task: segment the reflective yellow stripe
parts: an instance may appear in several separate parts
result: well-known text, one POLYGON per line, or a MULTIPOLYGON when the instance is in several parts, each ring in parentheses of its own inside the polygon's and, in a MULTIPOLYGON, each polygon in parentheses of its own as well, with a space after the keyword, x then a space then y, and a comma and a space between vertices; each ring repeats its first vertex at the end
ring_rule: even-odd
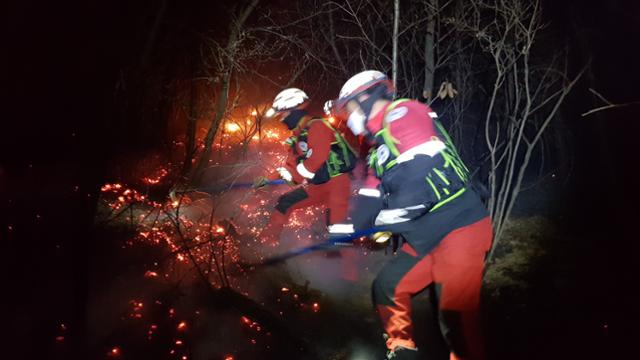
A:
POLYGON ((443 181, 447 186, 451 184, 450 183, 446 177, 436 168, 433 168, 433 170, 443 181))
POLYGON ((397 163, 397 159, 394 159, 390 161, 385 165, 386 170, 388 170, 392 167, 397 163))
POLYGON ((434 192, 439 201, 441 198, 441 196, 436 187, 432 181, 429 177, 425 177, 426 181, 429 183, 432 188, 434 192))
POLYGON ((438 203, 433 207, 428 211, 431 212, 432 212, 451 201, 455 199, 461 195, 466 191, 466 188, 463 188, 457 192, 453 195, 442 201, 438 203))

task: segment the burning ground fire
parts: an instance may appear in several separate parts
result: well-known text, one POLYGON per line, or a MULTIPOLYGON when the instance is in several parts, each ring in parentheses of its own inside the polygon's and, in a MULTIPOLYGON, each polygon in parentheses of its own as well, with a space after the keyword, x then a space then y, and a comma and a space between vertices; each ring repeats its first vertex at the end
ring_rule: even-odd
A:
MULTIPOLYGON (((276 191, 254 191, 237 203, 239 215, 232 221, 211 216, 196 219, 189 216, 189 210, 199 202, 188 193, 165 201, 152 200, 147 193, 121 183, 109 183, 102 186, 102 224, 122 223, 135 230, 135 234, 122 245, 122 251, 151 247, 161 250, 162 255, 156 258, 141 275, 145 281, 171 283, 179 283, 187 279, 194 281, 207 281, 215 290, 227 287, 247 296, 251 296, 244 287, 251 276, 241 265, 244 255, 259 261, 268 256, 265 249, 273 249, 279 244, 269 243, 258 236, 270 213, 276 191)), ((190 329, 198 324, 199 311, 187 316, 178 316, 178 311, 172 307, 158 311, 169 306, 163 299, 130 299, 127 312, 120 319, 135 328, 140 328, 140 334, 149 342, 161 341, 167 345, 168 358, 185 360, 190 359, 190 329)), ((277 302, 281 309, 274 309, 274 313, 285 316, 294 312, 318 313, 321 307, 319 301, 300 294, 288 285, 278 291, 277 302)), ((322 214, 320 207, 294 213, 287 227, 296 237, 298 246, 306 246, 314 241, 307 224, 319 222, 322 214)), ((252 346, 268 344, 271 333, 265 330, 261 324, 244 315, 239 319, 248 343, 252 346)), ((150 187, 161 186, 170 177, 171 169, 159 168, 150 175, 142 177, 141 183, 150 187)), ((272 161, 275 166, 285 161, 284 148, 276 150, 266 148, 256 152, 258 156, 272 161)), ((122 343, 112 345, 105 351, 108 358, 125 358, 130 345, 122 343)), ((283 137, 276 129, 265 129, 262 138, 281 142, 283 137)), ((215 151, 223 151, 222 159, 231 159, 232 145, 221 146, 215 151)), ((64 331, 60 331, 56 341, 64 342, 64 331)), ((236 354, 229 352, 224 359, 235 359, 236 354)), ((207 200, 211 205, 218 197, 207 200)))

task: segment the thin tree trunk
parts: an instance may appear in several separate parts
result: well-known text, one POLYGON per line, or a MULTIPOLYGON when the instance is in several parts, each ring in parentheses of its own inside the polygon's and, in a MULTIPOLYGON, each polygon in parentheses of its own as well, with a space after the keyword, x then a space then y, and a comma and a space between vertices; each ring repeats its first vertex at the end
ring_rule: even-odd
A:
POLYGON ((167 8, 168 0, 162 0, 157 10, 153 25, 152 26, 140 60, 140 64, 144 66, 147 62, 149 58, 155 42, 157 35, 159 26, 163 18, 167 8))
POLYGON ((195 79, 196 68, 195 59, 191 58, 191 69, 192 79, 190 80, 189 107, 187 122, 187 124, 185 154, 183 165, 180 174, 180 179, 184 179, 192 168, 192 164, 196 151, 196 130, 198 95, 197 86, 194 77, 195 79))
POLYGON ((393 37, 392 74, 392 78, 394 89, 394 97, 397 92, 397 85, 398 63, 398 31, 399 25, 400 7, 399 0, 394 0, 394 18, 393 33, 393 37))
MULTIPOLYGON (((434 79, 435 61, 434 50, 435 48, 434 43, 435 21, 435 17, 430 14, 427 24, 425 40, 424 53, 425 58, 424 79, 423 92, 422 96, 426 99, 427 103, 430 103, 433 95, 434 79)), ((429 0, 428 8, 433 9, 433 1, 429 0)))
POLYGON ((238 38, 245 22, 257 4, 259 0, 253 0, 243 11, 237 21, 232 23, 231 31, 225 53, 229 58, 227 59, 228 63, 223 76, 222 87, 216 105, 216 110, 206 135, 204 144, 205 146, 197 164, 190 177, 190 185, 197 185, 201 179, 203 171, 208 164, 211 156, 213 141, 226 112, 227 107, 230 84, 234 66, 234 58, 238 44, 238 38))

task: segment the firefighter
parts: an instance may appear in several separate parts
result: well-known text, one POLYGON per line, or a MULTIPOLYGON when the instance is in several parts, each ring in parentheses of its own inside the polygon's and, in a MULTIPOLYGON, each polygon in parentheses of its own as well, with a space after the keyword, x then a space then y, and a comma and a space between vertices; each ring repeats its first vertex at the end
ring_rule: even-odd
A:
POLYGON ((444 129, 435 119, 436 115, 428 106, 414 100, 404 99, 393 101, 393 87, 386 75, 378 71, 365 71, 355 75, 344 84, 334 105, 347 120, 347 125, 354 134, 365 137, 373 145, 368 159, 370 175, 354 197, 348 223, 332 225, 330 232, 338 236, 373 227, 384 227, 402 240, 401 246, 392 259, 381 269, 372 285, 373 302, 384 326, 388 359, 419 359, 419 353, 412 334, 411 305, 412 297, 429 286, 434 286, 438 297, 440 329, 451 351, 451 359, 484 359, 484 351, 480 332, 478 308, 485 256, 491 245, 493 235, 491 222, 486 209, 478 196, 468 185, 468 171, 444 129))
MULTIPOLYGON (((339 132, 326 119, 309 115, 305 109, 310 99, 302 90, 295 88, 282 90, 275 99, 271 108, 292 133, 286 142, 289 147, 289 152, 284 167, 279 167, 274 175, 299 186, 279 197, 268 224, 260 236, 277 243, 283 228, 292 212, 297 209, 320 205, 328 211, 327 225, 342 222, 346 219, 350 186, 350 172, 355 166, 357 157, 354 151, 339 132)), ((351 266, 348 274, 344 274, 345 279, 353 279, 355 270, 351 266)), ((265 185, 267 178, 257 178, 256 187, 265 185)))

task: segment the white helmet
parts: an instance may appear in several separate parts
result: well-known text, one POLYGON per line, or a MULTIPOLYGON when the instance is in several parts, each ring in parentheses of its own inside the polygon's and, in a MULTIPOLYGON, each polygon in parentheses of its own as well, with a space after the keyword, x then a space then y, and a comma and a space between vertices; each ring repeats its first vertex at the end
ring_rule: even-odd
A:
POLYGON ((293 109, 306 102, 309 98, 305 92, 297 88, 289 88, 282 91, 276 96, 274 101, 272 107, 276 112, 280 112, 289 110, 293 109))
POLYGON ((392 85, 385 74, 376 70, 368 70, 359 73, 350 78, 343 86, 340 91, 336 104, 338 107, 342 108, 347 102, 368 89, 379 83, 385 83, 390 91, 392 89, 392 85))
POLYGON ((360 135, 366 132, 366 123, 369 119, 370 114, 374 103, 380 99, 392 99, 393 95, 393 86, 386 75, 379 71, 373 70, 368 70, 359 73, 350 78, 343 86, 340 91, 338 99, 334 102, 334 111, 344 118, 347 118, 347 125, 356 136, 360 135), (362 111, 355 111, 348 113, 346 109, 346 105, 350 100, 355 100, 359 105, 362 111), (362 93, 366 93, 370 96, 361 102, 356 98, 362 93))

